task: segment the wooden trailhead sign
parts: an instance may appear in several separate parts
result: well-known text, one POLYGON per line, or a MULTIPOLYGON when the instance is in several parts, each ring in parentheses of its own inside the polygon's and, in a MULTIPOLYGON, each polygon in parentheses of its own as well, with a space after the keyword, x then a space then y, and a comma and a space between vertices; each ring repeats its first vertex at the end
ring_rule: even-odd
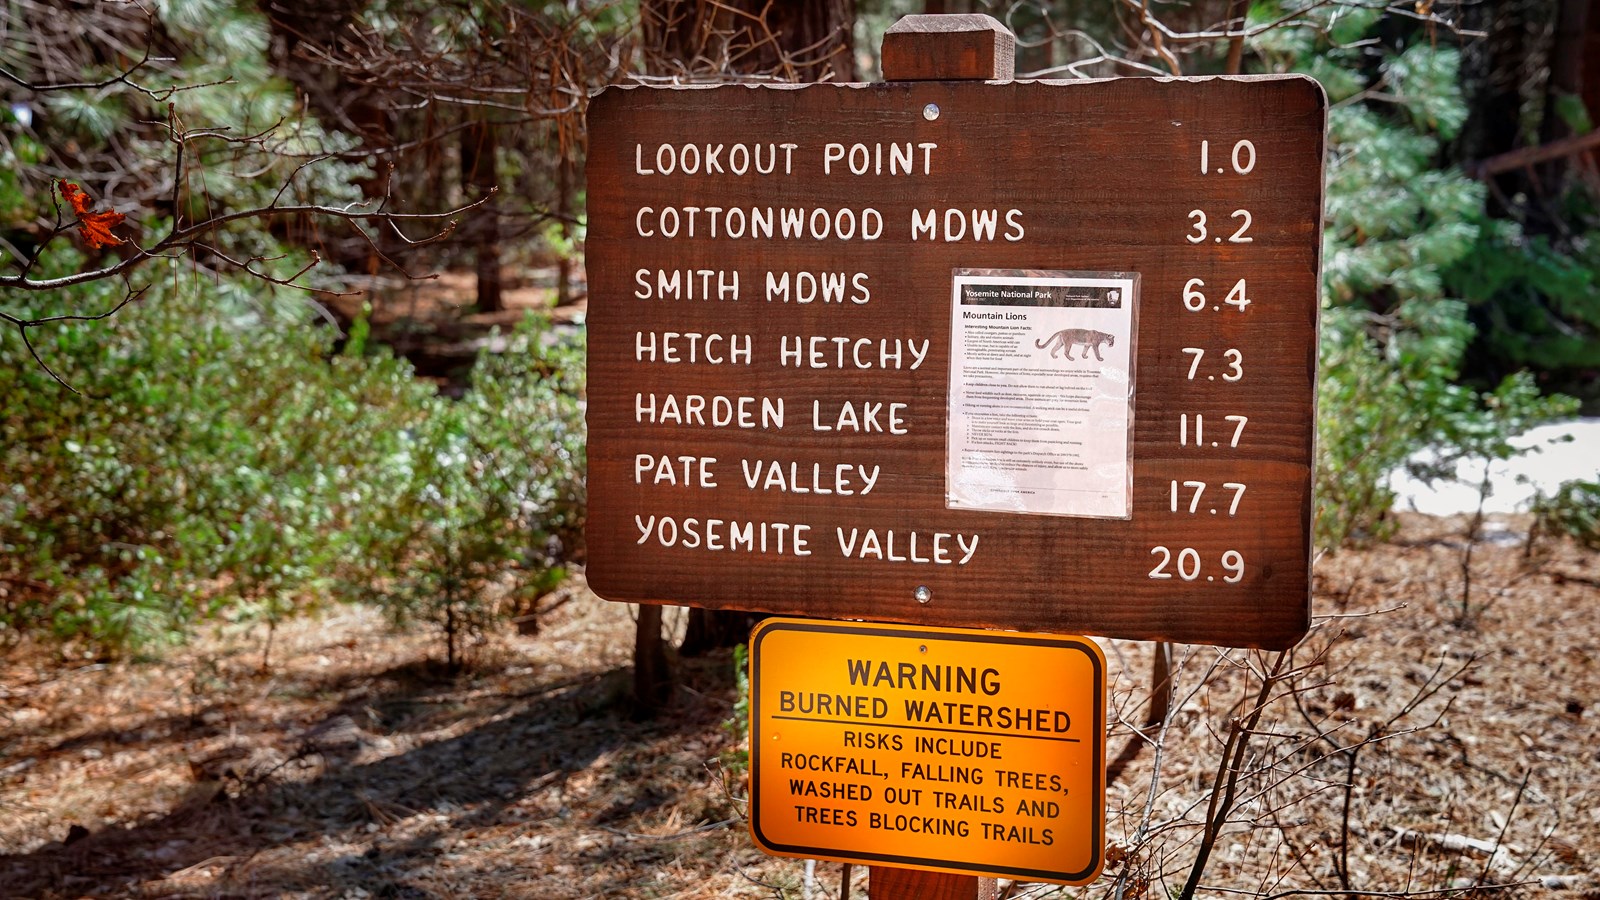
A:
POLYGON ((592 101, 588 118, 589 584, 607 600, 1273 648, 1292 645, 1308 628, 1312 466, 1325 96, 1311 78, 1265 76, 1054 81, 904 81, 847 85, 608 88, 592 101))
POLYGON ((1094 880, 1102 868, 1104 841, 1105 662, 1099 647, 1085 638, 770 618, 757 627, 751 642, 751 834, 759 846, 773 854, 1080 884, 1094 880))

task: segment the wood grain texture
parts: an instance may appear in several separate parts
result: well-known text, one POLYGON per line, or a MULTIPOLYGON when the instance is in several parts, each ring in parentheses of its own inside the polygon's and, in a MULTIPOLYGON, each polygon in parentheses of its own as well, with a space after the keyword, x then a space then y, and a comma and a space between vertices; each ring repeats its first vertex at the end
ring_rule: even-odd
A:
POLYGON ((1308 626, 1312 459, 1325 96, 1309 78, 1269 77, 1009 83, 906 82, 872 85, 607 89, 589 108, 589 582, 605 598, 809 615, 1280 648, 1295 642, 1308 626), (955 267, 1138 272, 1141 278, 1133 432, 1133 514, 1127 521, 947 510, 944 495, 951 276, 955 267), (691 208, 875 209, 883 219, 882 237, 873 241, 710 237, 702 217, 696 236, 661 237, 660 209, 691 208), (808 524, 811 555, 694 550, 641 539, 635 517, 808 524), (782 365, 778 346, 785 335, 930 340, 927 359, 919 368, 813 369, 782 365), (783 399, 783 428, 724 428, 642 421, 635 402, 652 395, 783 399), (874 491, 847 497, 748 489, 739 462, 881 465, 874 491), (934 532, 980 536, 968 565, 897 563, 841 555, 836 528, 894 531, 902 545, 915 530, 926 548, 934 532), (692 143, 727 167, 729 146, 792 144, 790 174, 665 174, 654 163, 657 146, 692 143), (1027 233, 1021 241, 911 240, 912 210, 1019 210, 1027 233), (929 174, 822 174, 823 146, 827 143, 935 143, 929 174), (748 365, 640 361, 636 341, 668 332, 749 336, 753 352, 748 365), (767 272, 864 273, 870 302, 798 305, 765 299, 767 272), (867 402, 905 402, 906 435, 823 433, 811 425, 812 407, 867 402), (639 299, 639 279, 682 270, 739 273, 737 300, 639 299), (714 457, 715 488, 635 481, 636 455, 714 457), (1173 481, 1224 482, 1249 485, 1238 514, 1170 512, 1173 481), (1238 384, 1189 380, 1187 347, 1242 351, 1245 376, 1238 384), (1194 581, 1150 578, 1156 547, 1195 549, 1204 566, 1194 581), (1256 150, 1249 175, 1200 173, 1199 142, 1208 139, 1213 167, 1245 138, 1256 150), (1240 208, 1251 213, 1250 243, 1217 243, 1240 208), (1206 446, 1179 443, 1183 415, 1206 419, 1206 446), (1212 309, 1188 312, 1181 297, 1190 278, 1200 278, 1212 309), (1243 555, 1244 581, 1224 584, 1218 560, 1229 549, 1243 555), (1252 305, 1240 312, 1219 302, 1244 277, 1252 305), (1205 243, 1188 242, 1196 208, 1211 224, 1205 243), (1249 417, 1238 447, 1230 449, 1228 414, 1249 417), (919 585, 933 592, 927 605, 914 599, 919 585), (929 102, 942 110, 936 121, 922 116, 929 102))
POLYGON ((938 80, 1011 80, 1015 69, 1015 35, 997 20, 985 14, 947 14, 943 15, 911 15, 903 17, 886 31, 881 45, 881 68, 885 81, 938 80))
POLYGON ((870 870, 868 893, 869 900, 993 900, 995 879, 922 871, 874 865, 870 870))

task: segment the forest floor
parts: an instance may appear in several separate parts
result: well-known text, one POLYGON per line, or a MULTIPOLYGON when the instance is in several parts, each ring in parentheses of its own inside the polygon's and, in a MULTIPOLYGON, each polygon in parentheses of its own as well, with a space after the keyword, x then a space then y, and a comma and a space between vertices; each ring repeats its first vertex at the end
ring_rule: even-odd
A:
MULTIPOLYGON (((545 617, 538 636, 495 635, 479 648, 471 672, 451 678, 430 661, 443 653, 436 635, 395 633, 373 609, 350 605, 279 628, 268 667, 262 668, 263 629, 227 627, 152 662, 78 663, 22 646, 0 661, 0 897, 605 898, 838 897, 841 866, 766 857, 750 843, 738 777, 725 768, 737 746, 731 655, 683 661, 672 713, 643 720, 630 711, 631 610, 581 592, 545 617)), ((1515 537, 1525 520, 1502 520, 1471 548, 1472 589, 1462 616, 1463 520, 1411 517, 1395 542, 1318 561, 1315 630, 1293 659, 1241 760, 1235 810, 1212 851, 1199 896, 1284 896, 1292 889, 1384 895, 1600 897, 1600 558, 1567 542, 1545 541, 1530 562, 1515 537)), ((1195 858, 1225 735, 1275 655, 1179 646, 1176 703, 1159 755, 1144 749, 1108 787, 1108 837, 1116 864, 1087 889, 1002 883, 1008 897, 1109 897, 1120 879, 1127 897, 1172 896, 1195 858)), ((1113 758, 1129 745, 1148 690, 1149 645, 1108 641, 1113 758)), ((853 897, 865 897, 865 871, 856 867, 853 897)))

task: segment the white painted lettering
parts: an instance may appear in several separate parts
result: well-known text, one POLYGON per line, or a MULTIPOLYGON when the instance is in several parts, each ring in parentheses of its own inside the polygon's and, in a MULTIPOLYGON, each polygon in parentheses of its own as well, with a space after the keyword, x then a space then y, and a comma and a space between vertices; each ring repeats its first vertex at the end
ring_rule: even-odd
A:
POLYGON ((879 240, 883 232, 882 214, 874 208, 847 208, 757 207, 689 206, 656 208, 645 206, 635 212, 635 232, 639 237, 735 239, 771 239, 775 236, 788 240, 879 240))
MULTIPOLYGON (((935 209, 911 211, 911 240, 942 240, 946 242, 975 241, 994 241, 1001 216, 998 209, 961 209, 949 208, 942 211, 935 209)), ((1021 241, 1025 235, 1021 210, 1011 209, 1005 212, 1004 219, 1007 227, 1003 236, 1008 241, 1021 241)))
POLYGON ((880 466, 843 463, 829 465, 821 463, 804 464, 800 462, 744 458, 740 462, 744 483, 749 490, 772 491, 783 493, 852 496, 870 494, 874 488, 881 472, 880 466))
POLYGON ((990 209, 986 210, 973 210, 972 219, 973 239, 983 241, 993 241, 999 216, 997 210, 990 209))
POLYGON ((822 432, 832 431, 864 433, 882 433, 901 435, 908 433, 904 421, 905 403, 887 403, 864 401, 858 405, 850 400, 840 404, 835 415, 829 416, 824 414, 821 400, 813 400, 812 430, 822 432))
POLYGON ((946 209, 943 217, 944 231, 944 241, 949 242, 958 242, 965 237, 967 222, 962 210, 946 209))
POLYGON ((752 361, 753 337, 748 334, 706 334, 698 332, 641 332, 636 332, 635 362, 662 362, 668 364, 686 363, 693 364, 702 363, 716 365, 732 363, 749 365, 752 361))
POLYGON ((724 428, 729 427, 768 430, 782 430, 785 420, 785 402, 783 398, 713 395, 709 397, 696 394, 687 395, 644 393, 635 394, 635 424, 651 424, 724 428))
MULTIPOLYGON (((925 363, 931 346, 931 339, 879 338, 852 338, 845 336, 801 336, 782 335, 780 339, 780 365, 818 369, 829 368, 845 368, 868 369, 872 368, 917 370, 925 363), (912 361, 907 366, 905 353, 909 351, 912 361)), ((774 284, 769 274, 769 297, 774 284)), ((797 291, 801 280, 797 278, 797 291)))
POLYGON ((970 561, 978 546, 981 535, 972 534, 937 532, 930 534, 917 531, 902 532, 890 529, 880 533, 878 529, 851 527, 847 533, 844 527, 835 527, 836 541, 841 557, 858 559, 871 559, 892 563, 948 565, 965 565, 970 561), (965 552, 961 559, 953 560, 946 545, 952 538, 965 552), (927 548, 931 545, 933 549, 930 554, 927 548))
POLYGON ((825 304, 850 302, 862 306, 871 300, 868 273, 818 272, 769 272, 765 276, 765 295, 768 302, 779 301, 785 303, 808 304, 820 299, 825 304))
POLYGON ((641 485, 647 481, 652 484, 666 484, 676 486, 694 486, 702 488, 717 488, 715 476, 710 467, 716 463, 716 458, 685 455, 656 457, 651 453, 636 454, 634 469, 634 482, 641 485))
POLYGON ((640 535, 636 543, 641 545, 652 541, 663 548, 784 555, 803 557, 813 555, 808 542, 811 526, 801 523, 777 522, 690 517, 680 519, 669 516, 644 516, 635 514, 635 523, 640 535))
POLYGON ((956 534, 958 544, 962 547, 964 554, 959 564, 964 565, 969 561, 975 553, 979 542, 980 536, 976 534, 971 535, 970 545, 967 540, 967 536, 962 534, 956 534))
POLYGON ((1020 210, 1012 209, 1007 212, 1005 217, 1008 227, 1008 231, 1005 239, 1012 242, 1021 241, 1025 235, 1025 231, 1020 221, 1022 214, 1020 210))
POLYGON ((782 175, 792 175, 794 152, 800 145, 792 143, 715 144, 707 143, 659 144, 649 155, 641 144, 635 144, 635 174, 642 176, 679 174, 684 175, 727 175, 743 176, 751 173, 753 161, 755 174, 770 175, 778 172, 780 158, 782 175))

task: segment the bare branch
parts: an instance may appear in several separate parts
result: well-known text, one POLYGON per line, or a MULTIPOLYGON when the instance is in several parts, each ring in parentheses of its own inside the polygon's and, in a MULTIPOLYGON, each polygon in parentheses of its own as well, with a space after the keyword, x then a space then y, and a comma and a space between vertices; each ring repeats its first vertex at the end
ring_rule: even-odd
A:
POLYGON ((191 243, 197 238, 230 222, 307 214, 352 221, 372 220, 390 225, 399 234, 399 223, 407 221, 434 221, 450 219, 444 228, 425 238, 407 242, 416 245, 431 243, 448 236, 455 224, 454 217, 482 206, 496 191, 492 191, 470 203, 437 213, 399 213, 356 210, 357 203, 339 207, 316 204, 262 207, 216 215, 182 228, 177 227, 160 241, 148 248, 138 247, 133 255, 105 267, 48 279, 30 279, 23 275, 0 275, 0 288, 34 291, 54 290, 122 275, 163 251, 191 243))
MULTIPOLYGON (((97 90, 121 83, 154 96, 152 92, 140 87, 129 80, 133 73, 143 68, 152 61, 148 47, 139 60, 117 75, 97 82, 74 82, 38 83, 22 78, 4 67, 0 67, 0 77, 22 88, 37 93, 71 90, 97 90)), ((172 62, 171 58, 158 58, 157 61, 172 62)))
POLYGON ((29 330, 42 325, 67 321, 94 321, 106 319, 114 315, 130 303, 140 298, 149 289, 147 285, 136 290, 130 289, 125 295, 122 300, 103 313, 92 315, 70 314, 28 319, 19 317, 0 311, 0 320, 15 327, 26 348, 35 362, 56 382, 76 395, 82 393, 68 383, 51 367, 42 358, 31 340, 29 330))

